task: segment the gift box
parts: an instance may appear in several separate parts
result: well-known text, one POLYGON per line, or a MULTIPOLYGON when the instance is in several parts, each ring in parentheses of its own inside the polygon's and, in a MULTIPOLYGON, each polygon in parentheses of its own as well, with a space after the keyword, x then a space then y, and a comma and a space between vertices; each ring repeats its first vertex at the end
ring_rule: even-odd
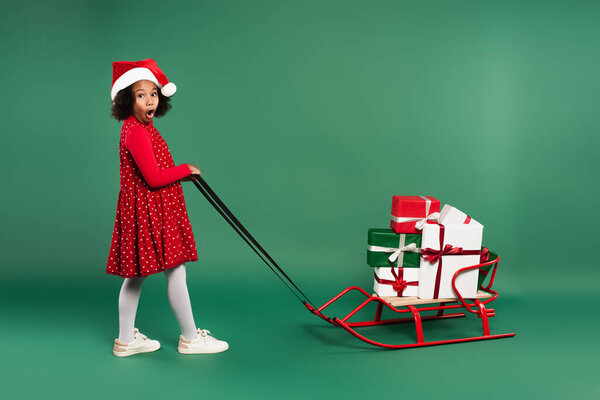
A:
POLYGON ((396 233, 421 233, 421 230, 426 221, 436 221, 439 217, 440 205, 440 201, 430 196, 393 196, 392 202, 391 227, 396 233))
MULTIPOLYGON (((480 264, 480 259, 482 251, 481 247, 483 231, 483 226, 475 221, 468 224, 425 224, 423 228, 421 257, 419 272, 418 297, 425 299, 450 298, 457 298, 452 286, 452 279, 455 272, 464 267, 480 264)), ((457 278, 455 284, 462 297, 467 298, 476 298, 478 283, 478 268, 460 274, 457 278)))
MULTIPOLYGON (((444 225, 451 224, 467 224, 471 223, 476 224, 481 224, 460 210, 450 205, 444 205, 440 213, 439 223, 444 225)), ((482 251, 480 259, 480 263, 484 263, 495 260, 498 256, 497 254, 482 246, 482 251)), ((489 265, 480 268, 478 282, 478 288, 479 288, 487 276, 493 265, 489 265)))
POLYGON ((388 296, 418 296, 419 272, 419 268, 412 268, 396 267, 384 268, 374 267, 374 291, 379 297, 388 296))
POLYGON ((374 268, 374 292, 380 296, 418 296, 418 271, 420 264, 420 256, 421 234, 398 234, 390 229, 380 229, 374 228, 368 230, 367 261, 368 265, 374 268))
POLYGON ((419 268, 420 260, 421 234, 398 234, 390 229, 383 229, 373 228, 368 230, 367 260, 367 264, 372 267, 388 267, 396 266, 412 268, 419 268))
POLYGON ((478 223, 465 213, 454 207, 446 204, 442 209, 441 213, 440 211, 439 223, 444 225, 453 224, 468 224, 472 222, 478 223))

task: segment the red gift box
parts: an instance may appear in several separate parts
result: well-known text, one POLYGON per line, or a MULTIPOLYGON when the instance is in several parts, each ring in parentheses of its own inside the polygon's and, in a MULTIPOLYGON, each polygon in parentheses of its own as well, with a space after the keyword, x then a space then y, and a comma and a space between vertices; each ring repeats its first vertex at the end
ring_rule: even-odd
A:
POLYGON ((437 221, 439 217, 440 205, 440 201, 430 196, 393 196, 392 202, 391 227, 396 233, 421 233, 423 224, 429 221, 437 221))

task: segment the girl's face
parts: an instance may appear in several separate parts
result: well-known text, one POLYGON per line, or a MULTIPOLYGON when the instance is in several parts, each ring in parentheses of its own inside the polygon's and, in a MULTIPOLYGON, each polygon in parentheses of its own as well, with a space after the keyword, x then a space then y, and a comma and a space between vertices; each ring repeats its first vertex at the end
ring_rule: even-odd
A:
POLYGON ((157 86, 153 82, 146 80, 142 80, 135 83, 132 88, 133 94, 134 92, 135 101, 133 105, 133 114, 136 119, 143 124, 148 124, 151 122, 159 103, 159 99, 157 86))

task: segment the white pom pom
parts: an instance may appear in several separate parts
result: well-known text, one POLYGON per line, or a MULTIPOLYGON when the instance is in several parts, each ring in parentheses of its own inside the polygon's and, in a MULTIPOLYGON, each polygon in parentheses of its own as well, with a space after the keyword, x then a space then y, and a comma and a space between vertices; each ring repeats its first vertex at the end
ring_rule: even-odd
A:
POLYGON ((177 89, 175 84, 171 82, 169 82, 161 89, 161 93, 165 96, 167 97, 171 97, 176 91, 177 89))

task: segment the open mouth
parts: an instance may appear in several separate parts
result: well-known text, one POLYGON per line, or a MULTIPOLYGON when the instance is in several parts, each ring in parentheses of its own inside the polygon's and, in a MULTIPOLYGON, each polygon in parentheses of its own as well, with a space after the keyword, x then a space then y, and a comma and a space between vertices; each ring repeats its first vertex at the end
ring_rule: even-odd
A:
POLYGON ((147 111, 146 116, 148 118, 152 118, 154 116, 155 110, 153 109, 147 111))

